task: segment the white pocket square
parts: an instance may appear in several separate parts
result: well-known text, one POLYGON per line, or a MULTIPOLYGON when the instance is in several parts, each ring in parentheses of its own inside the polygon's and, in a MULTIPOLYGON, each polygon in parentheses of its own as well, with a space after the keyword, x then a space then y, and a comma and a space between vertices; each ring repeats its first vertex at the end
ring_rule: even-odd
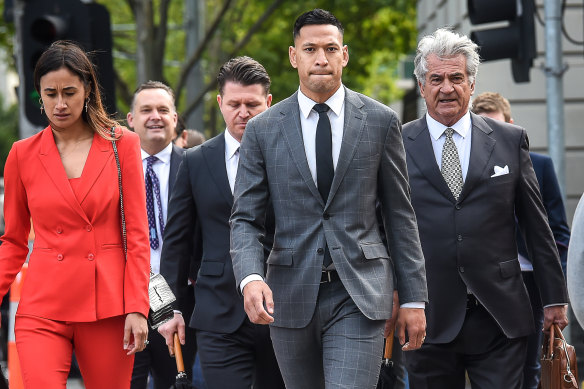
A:
POLYGON ((509 169, 507 165, 506 165, 502 168, 498 166, 494 166, 494 173, 495 174, 491 175, 491 178, 500 176, 504 175, 509 174, 509 169))

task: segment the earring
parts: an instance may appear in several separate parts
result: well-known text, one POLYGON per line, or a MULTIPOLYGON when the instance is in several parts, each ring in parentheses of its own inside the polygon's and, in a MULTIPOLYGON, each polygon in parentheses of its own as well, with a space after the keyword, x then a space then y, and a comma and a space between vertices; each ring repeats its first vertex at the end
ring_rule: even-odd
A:
POLYGON ((40 110, 41 116, 43 113, 44 109, 44 105, 42 99, 43 98, 39 98, 40 110))
POLYGON ((88 104, 90 100, 89 101, 89 97, 88 97, 85 102, 85 110, 87 114, 88 111, 88 104))

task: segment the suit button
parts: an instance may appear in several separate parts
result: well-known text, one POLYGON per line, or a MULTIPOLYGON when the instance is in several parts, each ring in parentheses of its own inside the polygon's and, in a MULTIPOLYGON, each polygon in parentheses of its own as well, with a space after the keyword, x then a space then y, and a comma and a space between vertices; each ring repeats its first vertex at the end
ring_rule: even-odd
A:
POLYGON ((88 255, 88 260, 93 261, 94 259, 94 255, 95 254, 91 253, 88 255))
POLYGON ((463 239, 462 235, 460 234, 458 234, 457 237, 457 241, 461 242, 463 239))
POLYGON ((322 254, 324 253, 324 249, 322 248, 318 248, 317 251, 318 254, 322 254))
POLYGON ((330 215, 328 213, 324 213, 323 218, 325 219, 323 220, 328 220, 330 219, 330 215))
POLYGON ((91 225, 87 225, 86 228, 86 229, 89 233, 92 229, 92 226, 91 225))
POLYGON ((63 254, 58 254, 57 256, 57 260, 60 261, 62 261, 64 257, 63 254))
POLYGON ((461 208, 462 207, 458 204, 456 204, 455 207, 456 210, 460 210, 461 208))
POLYGON ((56 230, 57 234, 61 234, 63 231, 64 230, 60 227, 59 226, 56 230))
POLYGON ((465 270, 463 266, 460 266, 459 268, 459 272, 464 273, 465 270))

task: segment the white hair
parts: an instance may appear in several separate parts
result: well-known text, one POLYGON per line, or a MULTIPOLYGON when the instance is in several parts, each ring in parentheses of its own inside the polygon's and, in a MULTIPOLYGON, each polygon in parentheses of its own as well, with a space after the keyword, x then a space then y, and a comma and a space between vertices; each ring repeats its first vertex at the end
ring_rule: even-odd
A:
POLYGON ((427 58, 430 54, 434 54, 441 58, 450 58, 461 54, 466 57, 466 69, 468 76, 469 84, 474 84, 477 75, 480 59, 478 52, 478 46, 465 35, 461 35, 447 28, 442 28, 437 30, 431 35, 424 36, 420 41, 417 48, 416 56, 414 61, 415 67, 414 73, 418 81, 423 85, 425 85, 426 74, 428 70, 427 63, 427 58))

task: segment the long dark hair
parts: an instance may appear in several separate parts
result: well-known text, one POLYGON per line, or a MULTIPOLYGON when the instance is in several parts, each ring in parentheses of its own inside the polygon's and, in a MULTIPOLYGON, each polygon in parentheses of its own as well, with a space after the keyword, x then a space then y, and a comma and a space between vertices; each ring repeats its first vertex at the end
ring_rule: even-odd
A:
POLYGON ((87 103, 87 112, 83 109, 82 116, 83 120, 88 123, 91 128, 101 136, 106 139, 111 140, 110 128, 119 126, 118 122, 110 118, 103 106, 101 97, 100 88, 98 83, 94 66, 85 52, 75 42, 59 40, 53 43, 40 57, 35 67, 34 76, 34 84, 37 91, 40 95, 40 79, 49 72, 56 71, 62 68, 66 68, 78 77, 89 91, 89 95, 87 103))

